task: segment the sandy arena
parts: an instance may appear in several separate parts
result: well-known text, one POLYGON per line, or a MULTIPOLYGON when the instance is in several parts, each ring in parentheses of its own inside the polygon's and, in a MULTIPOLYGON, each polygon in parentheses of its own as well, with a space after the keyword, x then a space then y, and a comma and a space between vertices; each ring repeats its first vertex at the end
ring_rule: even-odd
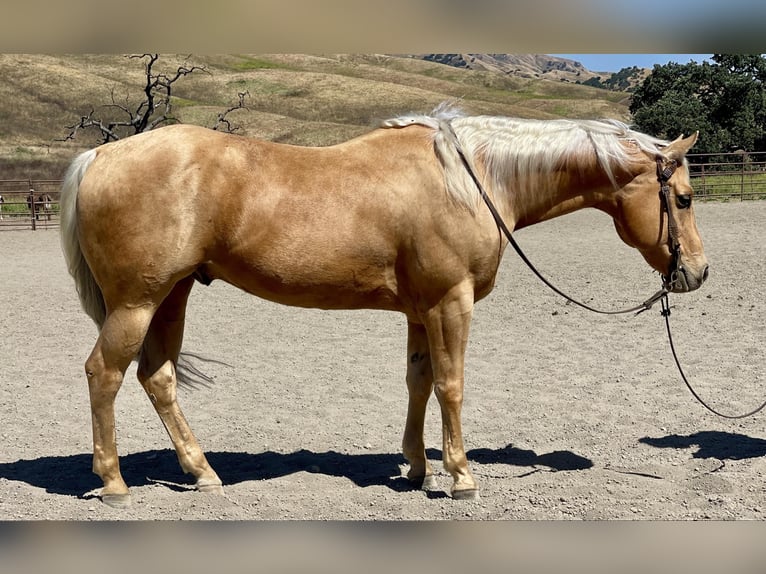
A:
MULTIPOLYGON (((224 362, 198 365, 215 379, 213 387, 179 391, 179 401, 211 463, 224 482, 224 496, 197 493, 180 468, 165 431, 130 368, 117 401, 118 442, 123 474, 134 495, 131 509, 119 511, 99 502, 100 479, 91 472, 91 424, 83 364, 95 340, 96 329, 81 309, 61 255, 57 230, 0 232, 0 520, 246 520, 339 519, 343 520, 680 519, 765 519, 766 411, 745 420, 724 420, 709 413, 686 391, 673 363, 658 307, 636 317, 603 317, 572 306, 543 286, 510 249, 506 252, 495 291, 476 306, 468 350, 463 421, 468 458, 482 493, 479 501, 457 502, 447 496, 452 479, 442 471, 439 409, 434 397, 429 404, 425 438, 440 490, 426 493, 408 488, 400 446, 406 410, 405 362, 406 322, 400 314, 372 311, 333 312, 287 308, 260 300, 219 282, 193 289, 184 349, 224 362)), ((673 334, 682 363, 698 392, 716 408, 735 415, 766 401, 766 243, 766 202, 697 205, 697 219, 711 267, 710 280, 696 293, 671 296, 673 334)), ((520 231, 516 236, 530 258, 562 289, 595 306, 617 308, 641 302, 658 289, 660 281, 636 252, 621 244, 608 217, 589 210, 520 231)))

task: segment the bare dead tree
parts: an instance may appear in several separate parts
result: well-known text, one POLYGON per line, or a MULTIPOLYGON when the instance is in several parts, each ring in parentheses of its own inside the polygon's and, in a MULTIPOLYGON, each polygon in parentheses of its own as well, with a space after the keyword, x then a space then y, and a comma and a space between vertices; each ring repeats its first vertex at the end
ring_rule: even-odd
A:
POLYGON ((230 133, 234 133, 241 129, 241 126, 233 126, 227 117, 229 113, 233 112, 240 109, 249 109, 245 104, 245 98, 250 96, 249 91, 245 91, 243 92, 238 92, 238 103, 235 105, 228 108, 224 111, 218 114, 215 122, 212 127, 213 130, 221 130, 230 133))
MULTIPOLYGON (((95 108, 91 108, 90 112, 80 118, 79 122, 64 127, 69 131, 67 136, 57 141, 74 140, 80 130, 93 129, 99 130, 101 137, 99 143, 104 143, 153 129, 161 125, 179 122, 172 112, 173 105, 172 98, 175 83, 188 75, 200 72, 210 74, 205 66, 179 65, 173 73, 168 74, 156 71, 155 65, 159 59, 158 53, 126 56, 130 59, 140 59, 144 61, 145 80, 143 88, 143 99, 137 104, 131 105, 128 94, 123 101, 118 101, 114 87, 110 91, 111 103, 100 106, 103 113, 97 115, 95 108), (115 114, 118 119, 111 119, 115 114)), ((231 132, 236 131, 238 127, 233 128, 226 118, 227 114, 237 109, 245 108, 244 98, 249 92, 239 93, 239 104, 219 114, 213 129, 226 129, 231 132)))

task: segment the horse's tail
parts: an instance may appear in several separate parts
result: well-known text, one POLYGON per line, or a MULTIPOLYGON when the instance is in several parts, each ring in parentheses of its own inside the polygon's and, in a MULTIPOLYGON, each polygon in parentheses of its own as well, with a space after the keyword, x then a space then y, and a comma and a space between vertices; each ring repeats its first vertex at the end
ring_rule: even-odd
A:
POLYGON ((74 280, 81 304, 86 313, 92 318, 100 330, 106 318, 106 310, 103 295, 82 252, 79 237, 77 206, 77 201, 80 184, 86 171, 96 156, 96 150, 89 150, 78 156, 69 167, 62 186, 61 193, 60 225, 61 243, 68 269, 74 280))

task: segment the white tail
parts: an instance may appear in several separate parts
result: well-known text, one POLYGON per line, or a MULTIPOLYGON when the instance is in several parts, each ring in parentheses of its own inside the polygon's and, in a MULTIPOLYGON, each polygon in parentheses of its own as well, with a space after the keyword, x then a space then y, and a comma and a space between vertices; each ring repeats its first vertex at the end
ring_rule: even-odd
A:
POLYGON ((96 157, 96 150, 90 150, 78 156, 69 167, 62 186, 60 203, 61 207, 60 222, 61 243, 68 269, 75 281, 77 291, 83 308, 100 329, 104 323, 106 315, 104 300, 102 293, 83 255, 79 241, 77 207, 77 198, 80 184, 88 167, 96 157))

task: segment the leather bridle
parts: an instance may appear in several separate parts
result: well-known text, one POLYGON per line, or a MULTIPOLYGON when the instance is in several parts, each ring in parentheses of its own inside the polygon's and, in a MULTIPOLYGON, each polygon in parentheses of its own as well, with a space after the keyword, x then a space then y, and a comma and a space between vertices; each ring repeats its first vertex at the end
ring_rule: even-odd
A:
POLYGON ((667 241, 671 256, 671 260, 669 266, 667 275, 663 275, 663 286, 669 293, 672 289, 679 280, 679 274, 683 273, 680 258, 680 246, 678 226, 671 209, 671 193, 669 182, 678 165, 676 160, 670 160, 665 164, 662 157, 656 157, 657 173, 657 178, 660 185, 660 190, 659 194, 662 211, 667 214, 668 239, 667 241))

